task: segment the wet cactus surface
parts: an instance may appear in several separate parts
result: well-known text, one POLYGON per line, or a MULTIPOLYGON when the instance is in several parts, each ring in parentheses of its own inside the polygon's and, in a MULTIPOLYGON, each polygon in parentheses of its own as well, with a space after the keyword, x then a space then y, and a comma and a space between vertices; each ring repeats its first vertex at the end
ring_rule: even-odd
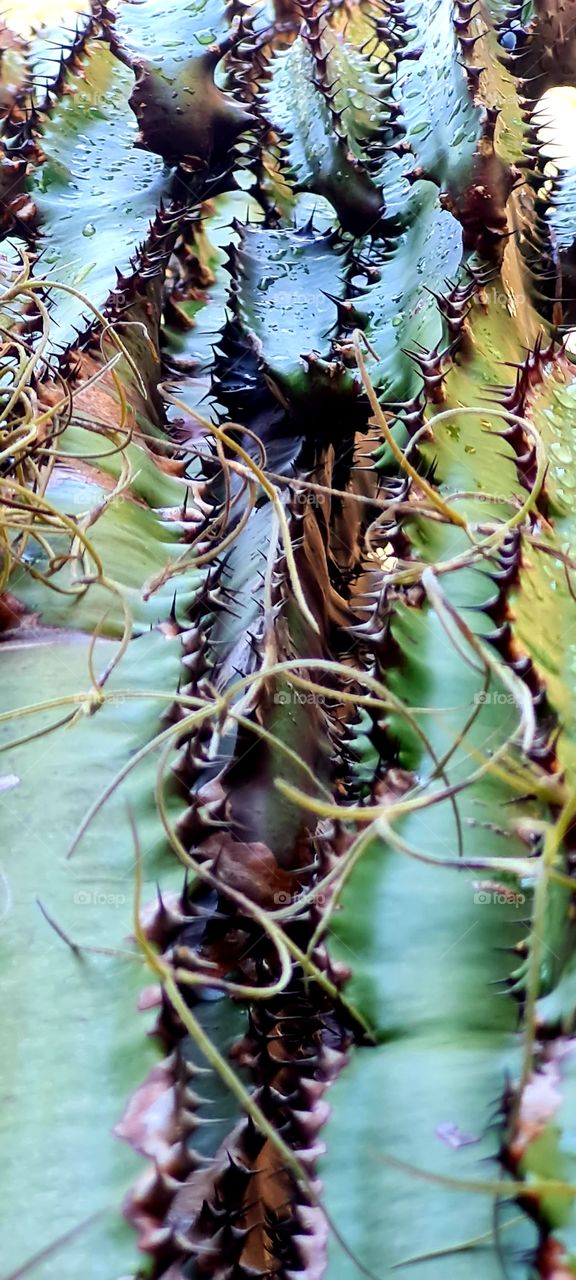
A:
POLYGON ((0 28, 0 221, 2 594, 0 598, 1 738, 8 838, 3 926, 11 1112, 1 1124, 8 1158, 7 1213, 30 1194, 38 1213, 11 1228, 6 1277, 149 1276, 153 1280, 348 1280, 406 1274, 427 1280, 566 1280, 576 1273, 574 824, 576 819, 575 622, 576 374, 572 349, 576 288, 576 168, 542 153, 540 96, 574 84, 576 11, 555 2, 508 6, 501 0, 278 0, 278 4, 209 0, 98 1, 26 36, 0 28))

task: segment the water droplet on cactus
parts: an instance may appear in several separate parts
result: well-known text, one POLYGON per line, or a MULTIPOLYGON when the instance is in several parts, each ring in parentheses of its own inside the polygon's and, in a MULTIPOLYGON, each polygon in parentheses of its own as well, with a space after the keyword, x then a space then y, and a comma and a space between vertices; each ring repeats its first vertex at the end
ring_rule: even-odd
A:
POLYGON ((560 442, 554 442, 549 446, 550 451, 559 462, 570 464, 572 460, 572 453, 569 446, 560 442))

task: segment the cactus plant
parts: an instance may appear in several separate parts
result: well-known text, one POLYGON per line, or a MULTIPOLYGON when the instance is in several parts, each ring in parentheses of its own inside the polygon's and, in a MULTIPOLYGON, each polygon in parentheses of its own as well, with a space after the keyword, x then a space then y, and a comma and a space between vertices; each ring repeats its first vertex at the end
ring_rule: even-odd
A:
POLYGON ((565 4, 393 0, 91 0, 23 33, 6 13, 0 39, 1 587, 2 933, 5 985, 2 1134, 7 1166, 4 1277, 150 1276, 152 1280, 385 1277, 401 1271, 428 1280, 564 1280, 576 1274, 574 833, 576 820, 574 453, 575 170, 542 154, 540 96, 574 77, 574 23, 565 4))

